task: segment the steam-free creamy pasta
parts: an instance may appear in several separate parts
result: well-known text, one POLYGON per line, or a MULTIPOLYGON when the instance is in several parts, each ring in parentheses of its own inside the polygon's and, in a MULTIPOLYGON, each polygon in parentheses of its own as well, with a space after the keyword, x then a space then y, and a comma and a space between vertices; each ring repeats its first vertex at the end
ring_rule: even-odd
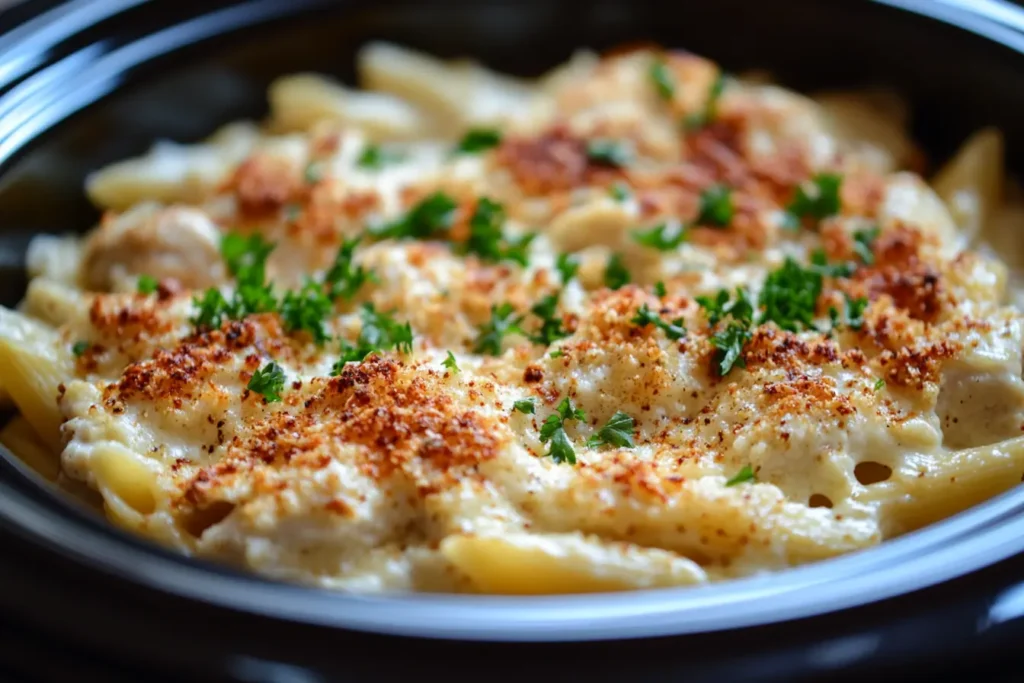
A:
POLYGON ((113 522, 191 555, 215 559, 274 578, 348 591, 422 591, 545 594, 694 584, 783 569, 869 547, 962 510, 1020 483, 1024 467, 1023 314, 1010 303, 1010 270, 980 244, 1022 213, 1003 202, 1002 142, 997 130, 979 132, 929 186, 922 155, 903 133, 907 113, 899 99, 883 92, 804 97, 759 80, 726 75, 715 63, 691 54, 645 47, 600 56, 587 52, 535 81, 502 76, 468 60, 445 62, 390 44, 373 43, 359 54, 360 91, 309 73, 281 78, 271 87, 269 120, 229 125, 201 144, 158 143, 147 155, 102 169, 88 179, 88 194, 105 211, 100 225, 84 236, 38 236, 28 251, 30 285, 20 309, 0 311, 0 384, 17 412, 1 439, 27 463, 65 488, 91 492, 113 522))

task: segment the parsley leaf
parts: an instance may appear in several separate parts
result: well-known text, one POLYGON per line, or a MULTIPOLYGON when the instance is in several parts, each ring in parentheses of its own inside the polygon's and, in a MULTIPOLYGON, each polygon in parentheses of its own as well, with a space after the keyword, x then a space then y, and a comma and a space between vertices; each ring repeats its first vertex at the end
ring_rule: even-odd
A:
POLYGON ((195 316, 190 317, 190 321, 196 328, 219 329, 225 319, 231 318, 232 312, 232 307, 217 288, 211 288, 206 290, 202 297, 193 297, 193 304, 198 310, 195 316))
POLYGON ((247 237, 237 233, 229 233, 223 237, 220 246, 221 254, 231 275, 239 281, 257 284, 262 284, 265 279, 265 268, 267 259, 276 246, 272 243, 266 242, 260 233, 254 233, 247 237))
POLYGON ((79 357, 83 355, 89 348, 91 346, 89 342, 85 341, 78 341, 73 344, 72 348, 72 352, 74 356, 79 357))
POLYGON ((725 487, 731 487, 743 483, 756 481, 756 476, 751 466, 747 465, 725 483, 725 487))
POLYGON ((671 71, 666 63, 660 59, 652 63, 649 69, 648 75, 656 91, 660 98, 667 101, 671 101, 675 94, 675 80, 671 71))
POLYGON ((578 259, 571 254, 565 253, 560 253, 557 258, 555 267, 559 274, 563 286, 567 284, 577 273, 580 265, 578 259))
POLYGON ((653 287, 653 292, 656 296, 661 297, 665 297, 667 294, 667 290, 664 282, 659 280, 655 284, 653 287))
POLYGON ((630 415, 618 410, 599 431, 588 439, 587 446, 591 448, 596 448, 608 443, 620 448, 631 448, 635 446, 633 439, 635 431, 635 421, 630 415))
POLYGON ((271 361, 253 374, 246 388, 263 396, 266 403, 271 403, 281 401, 280 392, 284 389, 285 377, 284 372, 275 362, 271 361))
POLYGON ((671 340, 677 340, 683 338, 687 332, 683 318, 678 318, 670 323, 665 321, 656 313, 651 310, 645 302, 638 310, 636 314, 631 320, 633 324, 639 327, 644 327, 648 325, 653 325, 664 331, 667 337, 671 340))
POLYGON ((513 405, 513 411, 525 414, 535 414, 535 401, 531 398, 524 399, 516 400, 513 405))
POLYGON ((700 199, 700 207, 696 223, 703 225, 710 225, 718 227, 727 227, 732 220, 735 211, 732 196, 732 191, 729 187, 722 185, 714 185, 701 192, 700 199))
POLYGON ((491 319, 478 327, 479 335, 473 347, 474 353, 483 353, 496 356, 501 355, 504 336, 511 334, 525 334, 520 326, 523 319, 522 315, 516 315, 514 307, 508 302, 499 305, 492 305, 491 312, 491 319))
POLYGON ((137 291, 141 294, 148 295, 156 292, 159 286, 159 281, 155 278, 149 275, 143 274, 138 277, 137 284, 137 291))
POLYGON ((307 184, 313 185, 321 181, 323 176, 323 171, 321 165, 316 162, 311 162, 306 165, 304 172, 304 179, 307 184))
POLYGON ((368 169, 377 170, 388 164, 398 162, 403 159, 403 155, 397 152, 378 145, 370 145, 365 147, 357 159, 356 164, 360 167, 368 169))
POLYGON ((374 281, 375 277, 373 271, 366 270, 361 266, 354 266, 353 263, 355 250, 362 238, 357 237, 343 241, 339 248, 332 265, 324 275, 324 283, 327 287, 328 295, 332 301, 342 298, 348 300, 352 299, 361 287, 368 281, 374 281))
POLYGON ((696 301, 703 309, 710 325, 715 326, 720 320, 730 316, 740 322, 751 324, 754 310, 753 304, 746 289, 739 286, 736 290, 736 300, 731 300, 727 290, 720 290, 715 297, 701 296, 696 297, 696 301))
POLYGON ((332 367, 332 375, 339 375, 347 362, 360 362, 373 352, 394 349, 407 353, 412 351, 413 335, 409 323, 399 323, 389 314, 377 311, 372 303, 367 302, 362 305, 360 311, 362 327, 355 345, 343 341, 341 357, 332 367))
POLYGON ((542 425, 540 431, 540 439, 542 443, 550 443, 548 451, 546 455, 551 457, 555 463, 563 463, 576 464, 576 456, 571 443, 564 429, 565 422, 569 420, 586 420, 586 415, 582 410, 575 407, 567 395, 556 407, 556 413, 548 416, 542 425))
POLYGON ((564 351, 561 349, 557 349, 549 353, 549 358, 556 359, 564 356, 564 351))
POLYGON ((462 153, 478 153, 492 148, 498 146, 501 142, 502 137, 500 131, 495 129, 483 128, 475 128, 469 130, 463 137, 459 143, 457 148, 457 152, 462 153))
POLYGON ((811 256, 811 264, 808 268, 824 277, 839 278, 846 278, 853 274, 855 267, 853 263, 848 263, 828 264, 825 252, 821 249, 816 249, 811 256))
POLYGON ((590 162, 599 165, 620 168, 629 164, 633 155, 631 147, 624 142, 608 139, 594 139, 587 142, 586 153, 590 162))
POLYGON ((874 391, 878 391, 882 389, 886 386, 886 381, 882 378, 878 378, 874 384, 874 391))
POLYGON ((839 213, 841 207, 840 192, 842 177, 834 173, 818 173, 809 183, 805 183, 797 187, 794 198, 787 208, 787 216, 784 225, 792 229, 799 229, 801 221, 805 218, 810 218, 817 221, 839 213))
POLYGON ((536 237, 536 233, 531 233, 515 238, 505 238, 502 230, 506 217, 505 209, 501 204, 482 196, 478 201, 469 223, 470 233, 468 240, 461 248, 462 253, 474 253, 486 261, 496 262, 503 260, 511 260, 525 267, 528 263, 528 247, 536 237))
POLYGON ((460 372, 460 368, 458 367, 457 362, 452 352, 448 350, 446 359, 442 363, 442 365, 453 373, 456 374, 460 372))
POLYGON ((603 282, 608 289, 616 290, 627 284, 632 280, 629 272, 624 265, 620 254, 616 253, 611 256, 606 266, 603 277, 603 282))
POLYGON ((687 227, 676 221, 668 221, 646 231, 636 230, 632 232, 633 239, 639 244, 662 251, 669 251, 677 248, 688 239, 689 233, 687 227))
POLYGON ((310 334, 317 345, 321 345, 330 338, 324 328, 324 320, 333 309, 332 300, 324 293, 321 285, 311 280, 308 280, 298 292, 288 290, 281 303, 280 313, 286 332, 305 331, 310 334))
POLYGON ((717 350, 716 359, 720 376, 724 377, 731 371, 734 366, 745 367, 745 361, 742 357, 743 346, 752 338, 749 323, 730 322, 728 326, 711 337, 711 343, 717 350))
POLYGON ((854 240, 853 247, 853 251, 861 260, 866 265, 873 265, 875 262, 875 257, 873 251, 873 244, 879 235, 881 231, 880 227, 876 226, 869 229, 859 230, 855 231, 853 235, 854 240))
POLYGON ((725 82, 725 77, 724 73, 720 72, 709 88, 708 95, 703 108, 699 111, 689 114, 684 121, 684 126, 686 130, 691 131, 705 127, 717 117, 719 100, 724 90, 725 82))
POLYGON ((869 303, 868 299, 863 297, 852 299, 849 294, 844 292, 844 299, 842 315, 835 307, 830 307, 829 312, 833 330, 838 329, 844 321, 852 329, 859 330, 863 327, 864 321, 863 315, 869 303))
POLYGON ((571 334, 562 327, 562 317, 556 313, 560 293, 553 293, 544 297, 529 310, 541 320, 541 327, 537 334, 530 336, 530 340, 537 344, 548 345, 559 339, 566 337, 571 334))
POLYGON ((404 217, 370 231, 374 236, 382 238, 396 238, 429 239, 439 232, 447 231, 451 226, 457 206, 456 202, 448 195, 442 192, 435 192, 422 200, 410 209, 404 217))
POLYGON ((630 199, 631 193, 629 186, 622 182, 615 182, 608 189, 609 196, 616 201, 620 202, 624 202, 630 199))
POLYGON ((822 290, 822 276, 813 270, 804 268, 788 256, 782 266, 768 274, 758 302, 763 309, 760 322, 775 322, 781 329, 796 332, 806 329, 814 329, 813 319, 816 311, 817 300, 822 290))

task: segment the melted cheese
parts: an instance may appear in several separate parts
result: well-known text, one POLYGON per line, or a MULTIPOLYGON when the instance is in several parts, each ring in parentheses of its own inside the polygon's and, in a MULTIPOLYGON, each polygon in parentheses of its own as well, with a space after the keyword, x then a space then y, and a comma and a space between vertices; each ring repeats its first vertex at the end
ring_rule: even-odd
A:
MULTIPOLYGON (((94 198, 116 208, 84 241, 75 276, 85 305, 57 306, 60 287, 38 285, 28 303, 60 321, 62 339, 90 343, 61 392, 64 472, 100 491, 114 520, 185 551, 288 580, 353 591, 573 592, 699 582, 791 567, 875 544, 906 527, 887 506, 913 477, 942 476, 956 449, 995 443, 1019 434, 1024 424, 1020 313, 1002 305, 1005 270, 997 261, 964 251, 948 208, 918 176, 897 169, 910 143, 852 139, 816 102, 773 86, 729 81, 708 127, 682 133, 677 121, 702 109, 719 69, 705 59, 674 53, 662 55, 679 86, 671 101, 660 100, 648 78, 654 55, 646 50, 602 58, 586 55, 533 85, 505 79, 465 62, 444 63, 380 44, 366 52, 360 66, 374 94, 365 96, 304 76, 274 85, 272 131, 184 150, 161 145, 150 157, 105 171, 90 182, 94 198), (260 233, 276 244, 267 274, 282 289, 323 274, 342 240, 400 216, 433 191, 445 191, 459 203, 450 239, 363 242, 355 259, 377 277, 328 317, 328 343, 285 332, 277 315, 264 314, 196 333, 189 321, 199 289, 213 285, 230 294, 233 284, 217 252, 217 240, 229 230, 260 233), (873 263, 827 285, 818 309, 820 329, 844 293, 870 300, 861 330, 785 332, 770 324, 758 327, 743 352, 745 366, 719 377, 709 324, 695 298, 744 285, 756 297, 767 274, 790 256, 804 263, 821 247, 832 260, 851 259, 855 232, 878 225, 873 263), (499 357, 474 353, 476 339, 493 306, 508 302, 536 329, 529 307, 560 288, 556 257, 575 251, 581 269, 561 294, 559 311, 570 334, 548 348, 510 334, 499 357), (455 248, 479 196, 500 202, 508 212, 506 234, 540 233, 529 247, 529 264, 486 263, 455 248), (365 301, 412 325, 413 352, 381 352, 331 375, 341 340, 355 341, 365 301), (695 218, 702 190, 717 182, 731 186, 737 213, 727 227, 693 226, 680 248, 662 252, 636 243, 634 230, 695 218), (786 231, 781 218, 798 185, 822 170, 843 175, 842 210, 813 230, 786 231), (541 437, 542 423, 568 395, 588 418, 565 423, 578 464, 556 464, 541 437), (452 141, 470 126, 498 122, 507 128, 500 147, 471 155, 452 154, 452 141), (635 448, 588 447, 585 442, 619 410, 636 420, 635 448), (587 139, 626 140, 637 156, 621 170, 588 161, 587 139), (288 377, 279 403, 268 403, 246 384, 272 358, 288 377), (682 318, 689 333, 679 341, 631 321, 644 304, 667 320, 682 318), (388 142, 402 156, 375 171, 358 165, 371 140, 388 142), (620 256, 633 281, 615 292, 603 287, 603 271, 613 253, 620 256), (140 273, 162 280, 155 296, 130 293, 140 273), (391 112, 384 126, 358 113, 375 106, 391 112), (512 410, 525 397, 538 406, 533 416, 512 410), (615 182, 630 187, 624 202, 608 195, 615 182), (756 481, 727 485, 746 466, 756 481), (458 361, 457 374, 441 365, 449 350, 458 361)), ((68 280, 45 256, 62 245, 42 240, 32 251, 38 282, 68 280)))

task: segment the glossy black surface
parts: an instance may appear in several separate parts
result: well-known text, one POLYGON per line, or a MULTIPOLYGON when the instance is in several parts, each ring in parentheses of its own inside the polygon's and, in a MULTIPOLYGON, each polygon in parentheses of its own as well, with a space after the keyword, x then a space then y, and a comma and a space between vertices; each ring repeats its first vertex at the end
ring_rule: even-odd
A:
MULTIPOLYGON (((776 576, 701 589, 612 596, 519 600, 443 597, 353 598, 273 584, 177 558, 112 530, 57 500, 9 462, 0 464, 0 674, 53 669, 42 680, 230 679, 256 681, 384 680, 443 674, 457 680, 503 680, 578 675, 600 680, 788 680, 834 676, 952 674, 957 667, 997 672, 1013 660, 1022 632, 1024 561, 1010 558, 1024 548, 1024 492, 1013 492, 953 520, 872 551, 776 576), (618 643, 470 644, 436 638, 551 640, 642 638, 618 643), (364 634, 359 630, 435 637, 430 641, 364 634)), ((443 55, 478 55, 497 69, 531 75, 568 57, 578 44, 601 48, 627 40, 650 39, 709 55, 733 70, 769 67, 788 85, 804 89, 880 83, 901 88, 915 103, 914 131, 937 160, 980 125, 995 124, 1007 130, 1011 166, 1024 167, 1024 15, 1009 4, 968 0, 718 1, 710 2, 334 2, 260 0, 233 2, 112 2, 30 3, 0 21, 0 30, 30 20, 0 36, 0 283, 0 301, 13 304, 23 293, 22 252, 31 233, 87 229, 97 217, 82 196, 83 175, 102 164, 145 150, 155 137, 197 140, 225 121, 263 115, 265 85, 279 74, 312 69, 351 79, 354 50, 366 39, 387 38, 443 55), (888 5, 917 9, 971 29, 965 30, 888 5)))

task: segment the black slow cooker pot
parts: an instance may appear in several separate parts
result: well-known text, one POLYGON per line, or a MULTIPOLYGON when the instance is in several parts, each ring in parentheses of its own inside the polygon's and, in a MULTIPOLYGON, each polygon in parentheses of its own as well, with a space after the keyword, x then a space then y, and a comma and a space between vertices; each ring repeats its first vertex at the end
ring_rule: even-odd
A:
MULTIPOLYGON (((871 550, 777 575, 707 587, 626 594, 523 599, 463 596, 357 597, 274 583, 173 555, 115 529, 65 501, 2 451, 0 458, 0 681, 230 681, 300 683, 329 681, 472 680, 755 681, 850 678, 1020 680, 1018 647, 1024 637, 1024 489, 1014 490, 955 518, 871 550)), ((83 178, 92 168, 145 150, 155 138, 195 141, 226 121, 263 114, 266 85, 277 75, 304 70, 324 71, 352 81, 355 49, 368 39, 387 38, 445 56, 472 55, 501 70, 530 75, 567 58, 576 46, 606 48, 629 40, 653 40, 713 57, 730 69, 767 68, 795 89, 882 84, 897 87, 914 101, 914 133, 935 160, 946 155, 973 130, 994 123, 1007 133, 1010 167, 1024 167, 1024 11, 1002 0, 677 0, 394 2, 289 0, 205 1, 78 0, 22 3, 0 16, 0 298, 11 306, 24 294, 24 248, 33 233, 88 229, 98 217, 83 196, 83 178)))

